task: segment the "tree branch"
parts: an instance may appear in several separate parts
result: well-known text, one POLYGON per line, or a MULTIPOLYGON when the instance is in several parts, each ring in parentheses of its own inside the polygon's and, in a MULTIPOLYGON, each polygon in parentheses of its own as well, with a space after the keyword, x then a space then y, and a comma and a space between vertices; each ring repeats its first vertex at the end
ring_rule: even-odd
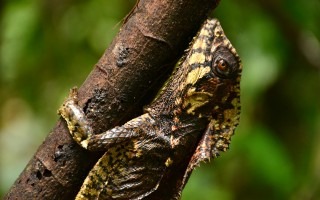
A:
MULTIPOLYGON (((153 92, 158 90, 159 86, 189 42, 211 10, 217 6, 219 0, 205 0, 200 2, 196 0, 173 1, 169 0, 140 0, 126 20, 118 34, 83 84, 79 89, 79 104, 83 107, 87 117, 91 120, 95 133, 104 131, 140 114, 143 106, 151 99, 153 92)), ((73 199, 87 174, 101 154, 86 151, 76 144, 69 135, 65 122, 60 119, 55 127, 37 151, 8 193, 5 199, 73 199)))

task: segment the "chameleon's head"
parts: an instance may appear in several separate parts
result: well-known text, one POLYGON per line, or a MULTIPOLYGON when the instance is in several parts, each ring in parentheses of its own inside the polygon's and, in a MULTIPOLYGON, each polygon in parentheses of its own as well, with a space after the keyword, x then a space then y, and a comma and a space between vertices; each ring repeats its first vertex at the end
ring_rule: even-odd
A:
POLYGON ((238 124, 240 111, 240 81, 242 68, 240 59, 230 42, 225 35, 219 21, 215 19, 211 19, 206 21, 198 36, 196 38, 186 59, 189 68, 184 87, 183 85, 184 94, 182 106, 183 110, 189 114, 201 117, 209 117, 211 121, 216 121, 215 125, 222 129, 226 127, 234 127, 238 124))

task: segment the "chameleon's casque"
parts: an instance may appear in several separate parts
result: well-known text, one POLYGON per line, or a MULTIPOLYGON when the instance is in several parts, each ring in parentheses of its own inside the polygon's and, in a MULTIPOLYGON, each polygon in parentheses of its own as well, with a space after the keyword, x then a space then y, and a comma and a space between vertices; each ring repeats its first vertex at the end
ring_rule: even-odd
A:
POLYGON ((240 81, 242 68, 238 54, 226 37, 218 20, 209 18, 204 24, 183 58, 179 61, 173 74, 151 104, 145 110, 145 114, 131 120, 121 126, 106 131, 100 134, 92 134, 92 129, 84 113, 77 103, 77 93, 75 89, 71 92, 69 97, 59 110, 60 115, 66 120, 70 133, 76 142, 86 149, 94 151, 101 150, 106 152, 95 165, 85 180, 78 194, 76 199, 179 199, 182 191, 193 169, 202 161, 207 161, 218 156, 220 152, 226 151, 229 147, 230 141, 235 129, 239 122, 240 106, 240 81), (164 191, 164 188, 173 188, 171 190, 164 191), (171 179, 175 181, 162 181, 171 179))

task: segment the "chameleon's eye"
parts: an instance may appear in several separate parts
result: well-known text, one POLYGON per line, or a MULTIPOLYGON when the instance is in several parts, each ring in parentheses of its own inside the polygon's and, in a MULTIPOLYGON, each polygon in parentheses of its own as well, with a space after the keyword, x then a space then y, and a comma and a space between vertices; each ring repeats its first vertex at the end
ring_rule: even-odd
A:
POLYGON ((231 69, 229 65, 226 60, 222 59, 223 58, 220 58, 216 59, 216 60, 214 64, 214 68, 217 74, 218 75, 222 77, 228 77, 228 76, 230 73, 231 69))
POLYGON ((238 64, 235 57, 233 55, 228 49, 224 48, 219 48, 214 54, 212 66, 213 71, 218 77, 225 78, 230 78, 234 76, 235 74, 236 71, 237 73, 238 64))

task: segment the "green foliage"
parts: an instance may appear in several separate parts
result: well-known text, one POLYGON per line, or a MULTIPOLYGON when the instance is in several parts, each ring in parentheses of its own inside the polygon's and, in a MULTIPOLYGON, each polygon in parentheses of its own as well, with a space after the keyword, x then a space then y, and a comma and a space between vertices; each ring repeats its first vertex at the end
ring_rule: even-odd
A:
MULTIPOLYGON (((245 0, 247 1, 221 1, 213 16, 218 18, 230 40, 236 48, 243 61, 242 92, 242 107, 241 122, 233 139, 230 150, 208 164, 204 164, 193 173, 183 194, 183 199, 221 199, 225 200, 240 199, 320 199, 320 174, 320 147, 317 143, 320 139, 320 30, 319 26, 320 12, 320 4, 318 0, 301 1, 303 0, 261 1, 245 0)), ((121 22, 135 2, 126 0, 66 1, 21 1, 6 1, 0 8, 0 97, 0 197, 7 191, 29 160, 56 120, 56 110, 72 86, 81 85, 118 30, 121 22)))

